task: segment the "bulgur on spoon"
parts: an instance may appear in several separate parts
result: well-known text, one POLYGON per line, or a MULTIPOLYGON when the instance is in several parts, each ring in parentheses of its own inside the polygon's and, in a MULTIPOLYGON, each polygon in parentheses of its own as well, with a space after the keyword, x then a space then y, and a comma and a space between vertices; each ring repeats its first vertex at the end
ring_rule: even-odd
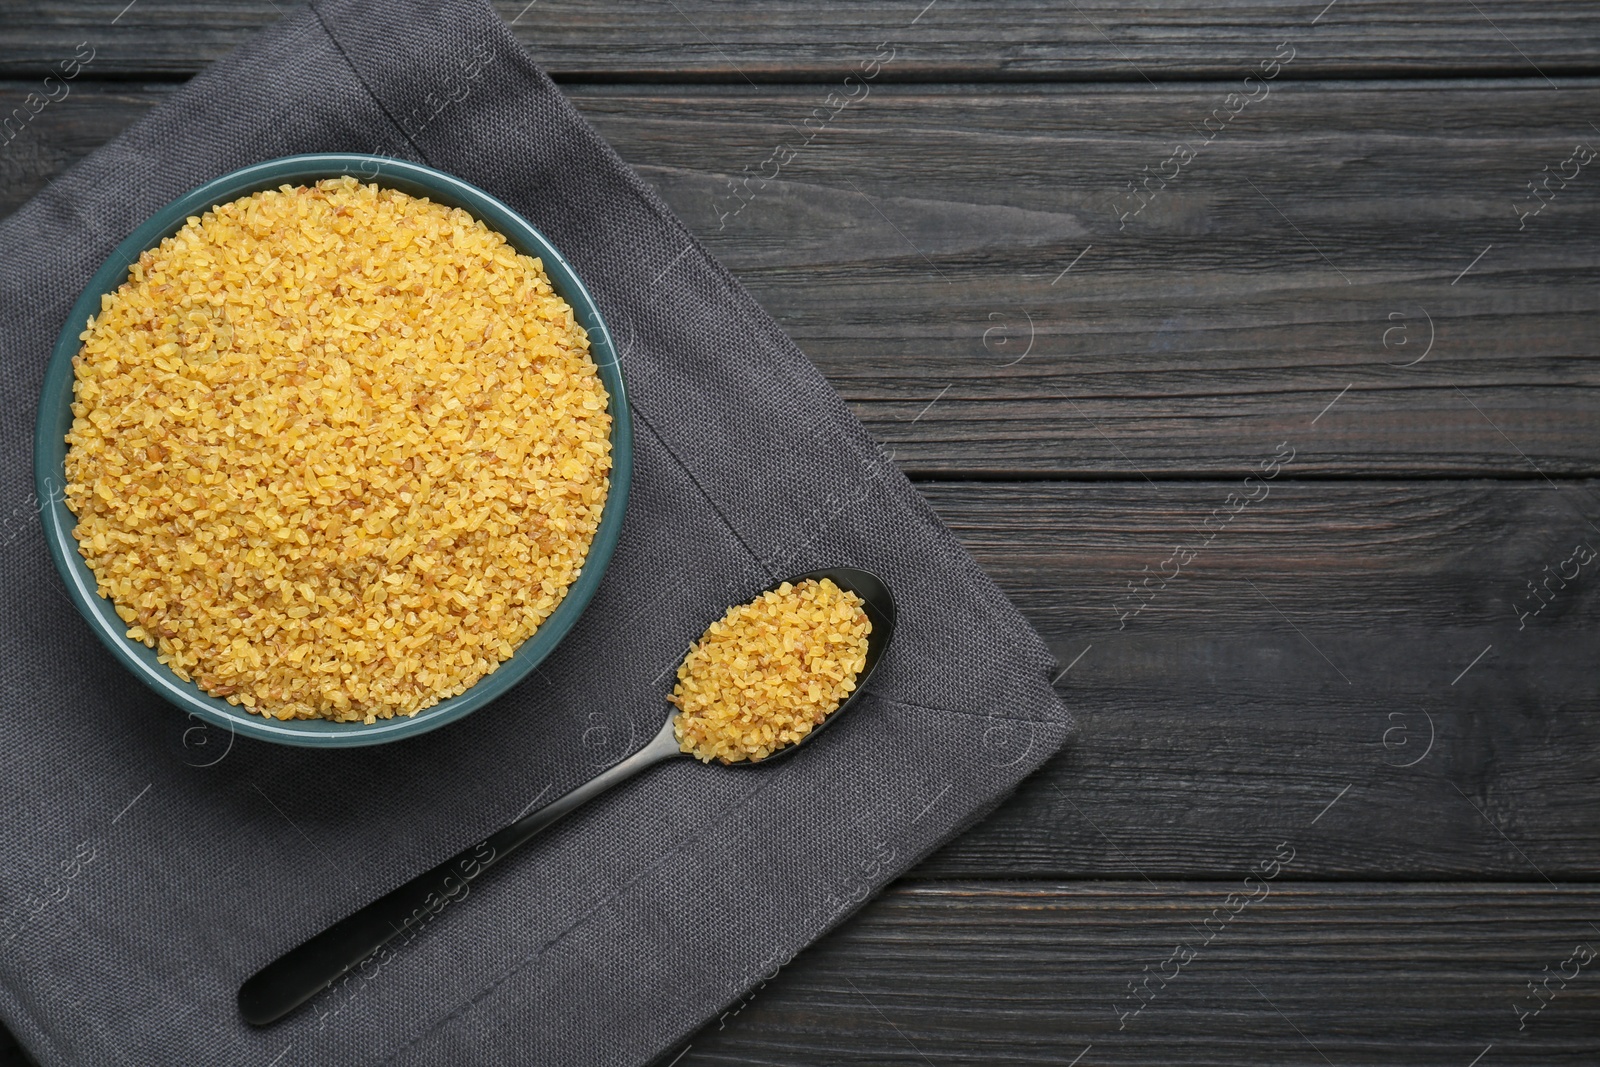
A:
POLYGON ((872 625, 861 596, 824 577, 782 583, 746 604, 733 607, 707 630, 678 668, 678 683, 669 699, 680 711, 672 720, 681 749, 703 761, 759 761, 804 739, 849 697, 865 664, 872 625))
POLYGON ((883 580, 863 569, 837 568, 801 575, 773 585, 750 602, 731 608, 707 629, 682 662, 670 701, 676 708, 649 743, 594 778, 356 912, 284 954, 243 983, 237 997, 245 1021, 260 1027, 282 1018, 450 902, 462 896, 475 878, 567 813, 654 764, 685 755, 733 766, 761 766, 793 753, 836 719, 858 696, 892 640, 897 614, 892 592, 883 580))

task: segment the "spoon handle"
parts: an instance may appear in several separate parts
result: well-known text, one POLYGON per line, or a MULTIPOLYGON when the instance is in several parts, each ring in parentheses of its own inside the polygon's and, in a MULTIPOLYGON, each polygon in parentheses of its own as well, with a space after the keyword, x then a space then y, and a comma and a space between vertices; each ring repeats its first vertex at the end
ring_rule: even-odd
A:
POLYGON ((564 815, 649 766, 680 754, 670 717, 659 733, 642 749, 564 795, 502 829, 364 907, 281 956, 244 982, 238 993, 239 1009, 248 1023, 259 1027, 276 1021, 315 996, 392 941, 425 924, 451 902, 465 898, 470 884, 496 863, 564 815))

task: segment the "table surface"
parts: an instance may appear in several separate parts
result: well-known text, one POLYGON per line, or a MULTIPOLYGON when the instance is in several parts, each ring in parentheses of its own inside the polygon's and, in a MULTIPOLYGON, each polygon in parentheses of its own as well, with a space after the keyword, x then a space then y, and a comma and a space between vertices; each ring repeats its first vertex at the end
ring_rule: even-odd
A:
MULTIPOLYGON (((1059 657, 1058 687, 1084 732, 992 816, 913 871, 661 1064, 1438 1064, 1594 1064, 1600 1056, 1600 696, 1597 691, 1600 364, 1596 360, 1600 222, 1600 5, 1341 0, 1331 3, 925 0, 901 3, 515 0, 499 7, 588 118, 796 339, 1059 657)), ((10 1, 0 11, 0 115, 88 39, 96 56, 70 90, 0 148, 2 215, 292 3, 135 2, 10 1)))

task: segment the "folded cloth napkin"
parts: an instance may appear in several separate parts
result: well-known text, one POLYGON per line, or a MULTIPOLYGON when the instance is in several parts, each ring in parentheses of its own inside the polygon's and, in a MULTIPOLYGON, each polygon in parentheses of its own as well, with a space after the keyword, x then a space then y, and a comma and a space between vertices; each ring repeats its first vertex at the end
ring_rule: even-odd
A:
POLYGON ((673 1046, 1000 799, 1072 734, 1071 719, 1047 683, 1048 650, 896 471, 802 353, 573 109, 485 2, 332 0, 290 17, 198 77, 134 127, 78 165, 0 227, 0 642, 0 1019, 42 1064, 614 1064, 647 1062, 673 1046), (486 189, 524 214, 570 257, 609 319, 635 406, 636 470, 622 539, 596 598, 557 652, 511 694, 455 724, 405 742, 352 750, 304 750, 248 740, 184 717, 119 668, 71 607, 46 554, 30 494, 33 419, 47 356, 72 301, 113 247, 155 209, 207 179, 262 159, 331 149, 423 160, 486 189), (796 759, 749 771, 677 760, 652 770, 558 824, 394 947, 273 1028, 250 1029, 236 1013, 239 982, 286 949, 642 745, 664 719, 672 667, 712 618, 776 578, 828 565, 861 565, 888 578, 901 606, 897 640, 858 706, 796 759))

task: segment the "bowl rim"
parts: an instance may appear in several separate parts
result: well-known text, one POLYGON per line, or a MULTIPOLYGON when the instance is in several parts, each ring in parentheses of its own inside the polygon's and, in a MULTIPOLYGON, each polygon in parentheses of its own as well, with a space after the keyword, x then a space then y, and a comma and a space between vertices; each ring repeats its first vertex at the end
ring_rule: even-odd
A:
POLYGON ((280 157, 243 167, 201 184, 155 212, 120 243, 90 279, 72 306, 52 351, 41 391, 34 436, 34 481, 46 545, 74 606, 117 660, 156 693, 192 716, 244 736, 294 746, 328 748, 369 746, 423 734, 457 720, 504 694, 538 666, 570 631, 595 594, 620 537, 633 472, 631 411, 613 337, 594 299, 571 264, 545 235, 502 200, 455 176, 420 163, 359 153, 329 152, 280 157), (572 306, 576 320, 589 332, 591 353, 610 398, 612 461, 609 489, 600 520, 579 574, 551 615, 508 658, 464 692, 408 717, 397 716, 370 724, 319 719, 278 721, 209 695, 156 660, 156 651, 126 637, 126 627, 108 600, 99 596, 95 579, 71 532, 77 520, 64 503, 66 432, 72 422, 73 365, 84 323, 99 310, 102 295, 116 291, 142 253, 181 228, 189 218, 254 192, 346 175, 461 208, 502 234, 520 252, 540 258, 554 289, 572 306))

